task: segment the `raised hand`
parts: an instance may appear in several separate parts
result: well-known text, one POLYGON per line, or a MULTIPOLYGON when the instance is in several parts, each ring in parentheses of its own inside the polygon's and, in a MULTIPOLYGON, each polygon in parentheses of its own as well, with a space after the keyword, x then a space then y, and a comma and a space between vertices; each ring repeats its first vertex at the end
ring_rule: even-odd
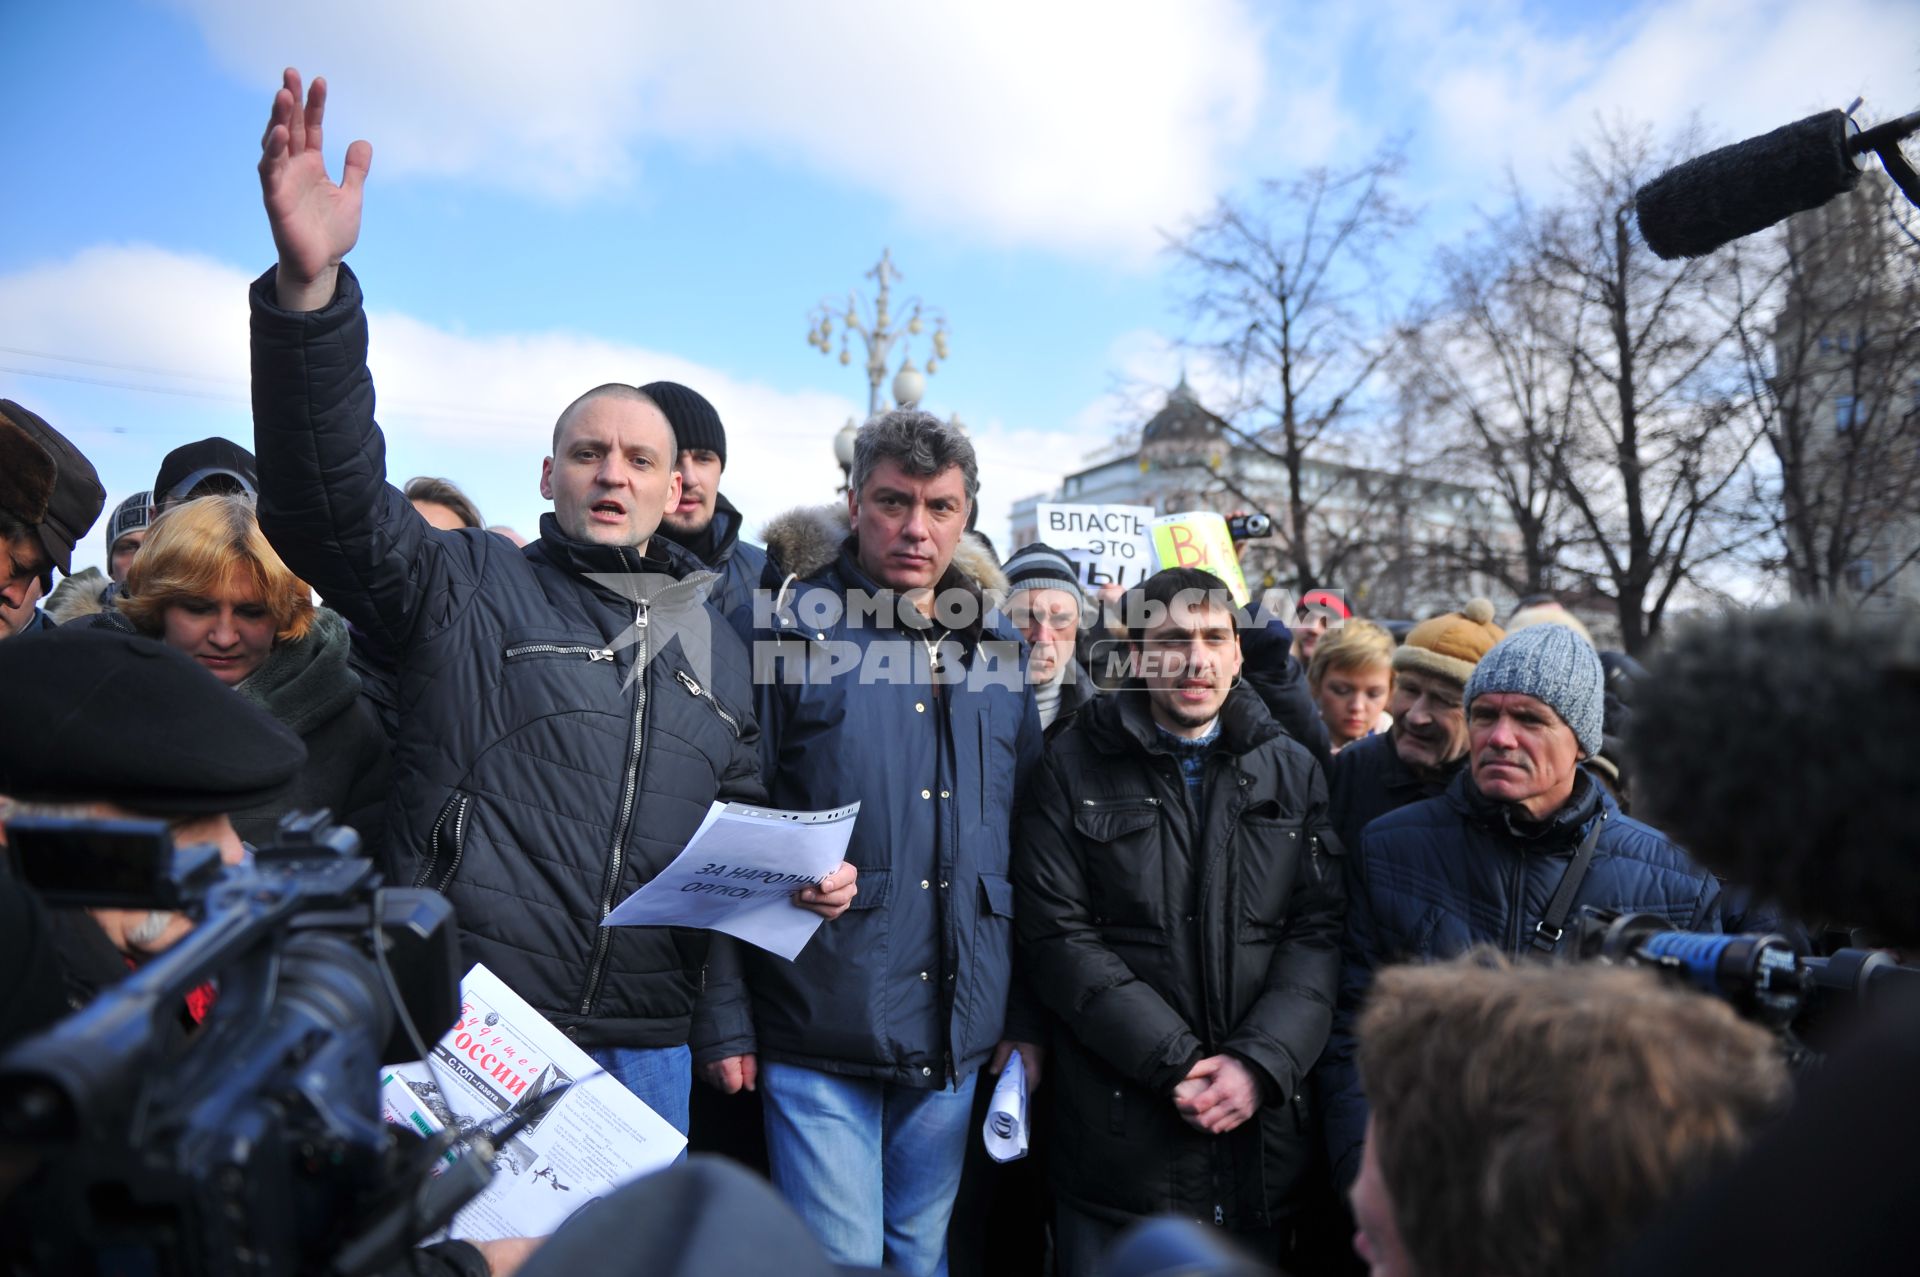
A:
POLYGON ((333 298, 339 264, 358 239, 364 185, 373 152, 368 141, 354 141, 347 151, 341 181, 337 186, 327 177, 322 152, 322 130, 327 92, 325 79, 316 77, 301 108, 301 74, 289 67, 274 100, 263 142, 259 169, 264 201, 279 257, 276 281, 279 305, 290 310, 318 310, 333 298))

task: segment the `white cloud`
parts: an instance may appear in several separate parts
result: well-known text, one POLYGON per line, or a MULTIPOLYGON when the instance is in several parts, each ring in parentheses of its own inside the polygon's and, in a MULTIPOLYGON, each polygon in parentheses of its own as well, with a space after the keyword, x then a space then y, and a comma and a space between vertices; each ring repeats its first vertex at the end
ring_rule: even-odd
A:
POLYGON ((327 75, 335 93, 334 147, 357 135, 376 144, 376 173, 455 175, 561 200, 631 180, 642 142, 703 148, 743 147, 877 191, 931 222, 997 240, 1089 251, 1150 251, 1155 231, 1205 204, 1221 181, 1223 158, 1253 127, 1263 87, 1262 33, 1239 0, 1193 0, 1173 7, 1148 0, 1083 0, 1041 5, 995 0, 950 6, 822 0, 807 4, 685 5, 656 0, 589 0, 537 9, 501 1, 344 0, 313 14, 238 0, 178 0, 198 21, 215 55, 233 74, 261 86, 262 114, 284 63, 327 75))
MULTIPOLYGON (((390 476, 403 481, 414 473, 444 474, 469 490, 487 517, 531 533, 543 507, 535 486, 554 418, 575 395, 594 385, 635 376, 683 381, 707 394, 728 424, 730 461, 724 489, 753 525, 792 505, 831 499, 840 475, 831 453, 832 434, 855 408, 846 397, 813 391, 789 391, 645 349, 557 331, 477 337, 454 334, 409 316, 375 310, 369 317, 379 416, 388 439, 390 476)), ((92 248, 68 260, 0 278, 0 347, 37 354, 0 353, 0 393, 40 410, 94 460, 113 501, 149 484, 166 450, 211 433, 250 443, 247 274, 211 260, 139 245, 92 248), (81 351, 89 362, 46 358, 81 351)))
POLYGON ((1439 7, 1402 0, 1394 45, 1399 80, 1418 87, 1431 111, 1431 130, 1421 147, 1443 160, 1449 181, 1479 194, 1496 186, 1509 162, 1528 186, 1553 180, 1571 147, 1591 138, 1599 120, 1649 125, 1662 140, 1699 119, 1712 145, 1752 136, 1863 94, 1868 120, 1886 118, 1911 108, 1914 53, 1920 46, 1920 10, 1900 0, 1831 0, 1816 7, 1779 0, 1686 0, 1639 7, 1618 19, 1598 20, 1579 30, 1552 30, 1512 5, 1439 7))
MULTIPOLYGON (((794 506, 831 501, 841 477, 831 451, 832 436, 857 408, 847 397, 811 390, 787 390, 655 351, 567 332, 545 331, 479 337, 455 333, 402 313, 371 311, 370 360, 379 394, 378 415, 388 442, 390 477, 401 481, 417 473, 445 475, 473 494, 486 517, 531 534, 544 507, 535 487, 553 421, 570 399, 591 386, 637 376, 691 384, 712 400, 728 428, 729 462, 722 490, 745 514, 752 534, 771 516, 794 506)), ((149 485, 165 452, 188 440, 218 433, 250 446, 247 274, 222 263, 142 245, 91 248, 68 260, 0 277, 0 395, 26 402, 74 439, 99 470, 112 502, 149 485), (49 357, 82 351, 87 362, 49 357)), ((1004 549, 1011 501, 1055 484, 1108 436, 1078 425, 1064 433, 996 420, 967 426, 979 455, 984 489, 982 528, 1004 549)), ((99 561, 91 542, 82 545, 81 562, 99 561)))

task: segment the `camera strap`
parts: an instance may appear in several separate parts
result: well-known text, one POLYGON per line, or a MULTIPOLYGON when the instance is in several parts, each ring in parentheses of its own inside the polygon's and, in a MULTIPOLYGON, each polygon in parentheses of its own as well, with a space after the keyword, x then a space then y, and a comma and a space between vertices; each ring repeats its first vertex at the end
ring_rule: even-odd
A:
POLYGON ((1539 953, 1550 954, 1555 951, 1564 933, 1564 925, 1572 909, 1575 896, 1589 868, 1606 815, 1604 811, 1595 820, 1573 856, 1530 940, 1531 947, 1539 953))

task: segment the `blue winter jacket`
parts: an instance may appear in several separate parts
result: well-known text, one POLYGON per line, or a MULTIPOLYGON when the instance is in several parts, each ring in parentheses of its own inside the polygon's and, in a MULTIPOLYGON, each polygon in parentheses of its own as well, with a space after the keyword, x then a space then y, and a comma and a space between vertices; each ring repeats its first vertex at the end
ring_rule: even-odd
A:
POLYGON ((1530 951, 1529 942, 1584 835, 1595 820, 1603 821, 1594 855, 1574 899, 1570 919, 1583 907, 1661 915, 1676 929, 1717 932, 1722 929, 1722 898, 1717 881, 1660 832, 1623 814, 1606 790, 1581 771, 1572 798, 1543 828, 1531 829, 1514 821, 1515 808, 1482 796, 1464 770, 1443 795, 1395 810, 1366 826, 1349 864, 1347 937, 1341 998, 1318 1079, 1325 1111, 1324 1126, 1337 1186, 1350 1184, 1358 1169, 1368 1110, 1354 1063, 1354 1021, 1378 968, 1398 962, 1448 959, 1478 945, 1491 945, 1516 958, 1530 951))
MULTIPOLYGON (((756 717, 762 726, 762 770, 773 805, 807 811, 861 803, 847 859, 858 868, 858 893, 848 912, 820 929, 793 963, 745 945, 728 945, 745 981, 728 978, 717 959, 693 1032, 696 1056, 703 1061, 747 1052, 820 1070, 933 1089, 973 1071, 1003 1036, 1012 981, 1013 893, 1010 877, 1010 823, 1021 781, 1039 763, 1041 733, 1017 635, 996 615, 950 634, 940 646, 946 682, 929 679, 928 632, 848 613, 848 591, 880 593, 857 565, 853 541, 825 515, 805 511, 768 528, 769 554, 794 576, 776 597, 733 619, 754 653, 756 717), (809 524, 806 535, 784 535, 796 518, 809 524)), ((941 585, 1004 586, 990 560, 968 546, 941 585)))

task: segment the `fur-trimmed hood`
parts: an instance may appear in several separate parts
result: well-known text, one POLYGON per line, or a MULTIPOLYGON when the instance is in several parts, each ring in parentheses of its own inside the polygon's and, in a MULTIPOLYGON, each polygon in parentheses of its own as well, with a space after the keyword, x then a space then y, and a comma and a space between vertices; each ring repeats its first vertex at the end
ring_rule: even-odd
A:
MULTIPOLYGON (((811 579, 836 562, 845 541, 851 534, 850 514, 844 504, 799 507, 773 518, 762 530, 761 539, 781 578, 811 579)), ((985 541, 972 532, 963 533, 952 560, 952 566, 982 591, 1004 596, 1008 589, 1008 580, 985 541)))

